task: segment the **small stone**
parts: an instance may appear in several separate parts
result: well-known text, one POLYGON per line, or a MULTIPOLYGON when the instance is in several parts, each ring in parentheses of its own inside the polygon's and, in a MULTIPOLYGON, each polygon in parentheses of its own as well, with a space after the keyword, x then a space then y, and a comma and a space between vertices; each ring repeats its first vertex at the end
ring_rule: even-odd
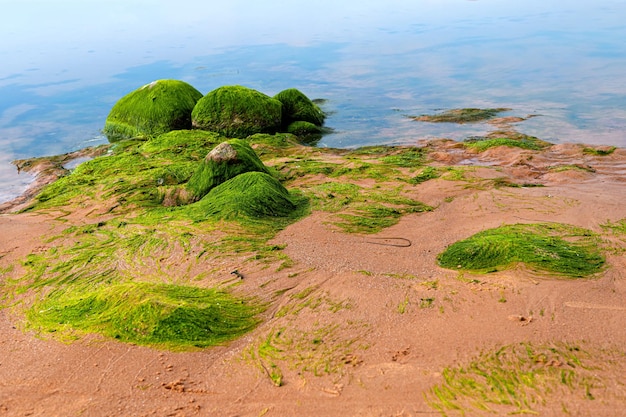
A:
POLYGON ((224 162, 233 161, 237 160, 237 152, 232 145, 226 142, 223 142, 218 145, 208 153, 204 160, 208 162, 211 161, 218 163, 224 162))

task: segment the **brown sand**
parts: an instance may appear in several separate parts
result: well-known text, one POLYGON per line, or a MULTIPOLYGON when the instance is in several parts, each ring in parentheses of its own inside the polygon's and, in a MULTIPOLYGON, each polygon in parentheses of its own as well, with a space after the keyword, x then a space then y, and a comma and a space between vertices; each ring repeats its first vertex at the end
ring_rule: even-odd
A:
MULTIPOLYGON (((572 280, 548 278, 521 268, 462 280, 456 272, 437 267, 436 256, 450 244, 480 231, 505 224, 552 221, 571 224, 602 232, 601 224, 626 218, 626 150, 619 149, 607 157, 584 155, 579 145, 556 145, 541 153, 500 147, 479 155, 469 153, 448 141, 428 143, 437 165, 476 165, 474 186, 438 178, 414 187, 414 198, 438 208, 431 212, 409 215, 377 236, 391 240, 342 233, 328 224, 328 214, 316 213, 285 229, 274 239, 296 263, 284 271, 246 265, 243 289, 253 294, 262 285, 268 290, 290 288, 266 314, 266 320, 252 333, 226 346, 196 352, 174 353, 92 338, 69 344, 37 337, 20 329, 21 318, 7 309, 0 310, 0 416, 402 416, 439 415, 425 403, 424 392, 441 381, 442 369, 467 362, 483 351, 518 342, 546 343, 564 341, 610 353, 594 364, 601 383, 593 388, 594 401, 576 395, 546 396, 546 403, 535 408, 544 416, 564 416, 564 407, 571 416, 621 416, 626 408, 626 261, 622 250, 606 252, 609 268, 594 279, 572 280), (315 374, 290 360, 282 364, 284 386, 276 387, 249 355, 263 339, 280 328, 293 337, 329 327, 319 351, 310 354, 333 359, 340 365, 336 372, 315 374), (305 306, 298 314, 277 314, 294 296, 309 287, 320 306, 305 306), (498 188, 476 186, 480 181, 504 176, 517 183, 542 183, 542 188, 498 188), (584 169, 557 172, 547 168, 556 165, 577 165, 584 169), (336 346, 352 341, 349 353, 336 346), (409 247, 374 244, 407 242, 409 247)), ((4 214, 0 216, 0 268, 19 265, 5 277, 20 275, 19 259, 46 248, 42 237, 63 229, 73 222, 96 222, 97 216, 61 223, 44 214, 4 214)), ((625 248, 618 235, 608 243, 625 248)))

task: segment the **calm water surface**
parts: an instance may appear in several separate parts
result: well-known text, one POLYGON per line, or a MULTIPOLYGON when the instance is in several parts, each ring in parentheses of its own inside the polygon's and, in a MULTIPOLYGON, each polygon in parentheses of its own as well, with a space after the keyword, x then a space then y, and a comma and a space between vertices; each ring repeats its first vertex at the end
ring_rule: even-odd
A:
POLYGON ((32 177, 17 173, 10 160, 63 153, 107 141, 99 132, 112 105, 125 94, 156 79, 171 78, 187 81, 204 93, 222 85, 241 84, 272 95, 285 88, 296 87, 310 97, 327 99, 324 109, 331 114, 326 123, 335 132, 324 137, 319 146, 348 147, 376 144, 410 144, 421 138, 447 137, 459 140, 489 131, 489 126, 416 123, 405 117, 460 107, 510 107, 512 115, 541 114, 517 126, 520 131, 554 142, 577 142, 626 146, 626 1, 609 0, 584 1, 436 0, 334 1, 267 0, 263 2, 238 0, 225 2, 182 0, 0 0, 2 11, 0 33, 0 203, 20 194, 32 177))

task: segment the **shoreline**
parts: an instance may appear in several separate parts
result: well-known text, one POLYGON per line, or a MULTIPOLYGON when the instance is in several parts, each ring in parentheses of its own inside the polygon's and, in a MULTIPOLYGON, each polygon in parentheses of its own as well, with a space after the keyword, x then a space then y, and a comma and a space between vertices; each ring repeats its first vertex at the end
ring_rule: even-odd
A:
POLYGON ((110 149, 111 145, 106 144, 93 147, 88 147, 59 155, 41 157, 29 158, 12 161, 16 168, 18 173, 25 172, 34 176, 33 180, 29 183, 23 193, 16 197, 6 202, 0 203, 0 214, 14 213, 26 208, 34 197, 47 185, 70 173, 71 169, 66 168, 67 165, 78 159, 85 158, 92 158, 104 155, 110 149))
MULTIPOLYGON (((19 173, 23 171, 34 176, 32 180, 21 194, 10 200, 0 203, 0 214, 9 214, 17 212, 26 208, 32 200, 45 186, 70 173, 71 169, 64 167, 78 159, 86 158, 91 159, 106 154, 114 144, 102 144, 104 145, 91 146, 78 150, 58 155, 28 158, 12 161, 19 173)), ((525 118, 517 118, 507 117, 494 119, 487 122, 502 131, 509 132, 515 132, 511 125, 535 116, 530 115, 525 118)), ((573 142, 567 143, 551 144, 551 146, 572 147, 581 147, 585 149, 595 149, 602 153, 611 152, 624 148, 611 145, 595 145, 573 142)), ((434 144, 445 142, 451 142, 455 144, 460 144, 464 142, 446 138, 418 139, 415 144, 391 145, 379 145, 394 147, 420 147, 427 148, 434 144)), ((444 157, 447 163, 459 158, 444 157)))

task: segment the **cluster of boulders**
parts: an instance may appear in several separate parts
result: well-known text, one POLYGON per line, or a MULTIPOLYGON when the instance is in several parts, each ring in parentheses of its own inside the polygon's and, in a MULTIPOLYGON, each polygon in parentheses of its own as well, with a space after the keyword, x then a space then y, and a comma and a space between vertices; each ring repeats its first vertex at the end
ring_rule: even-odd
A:
POLYGON ((194 128, 217 132, 229 138, 244 138, 257 133, 272 133, 285 132, 300 136, 321 134, 325 116, 321 109, 299 90, 293 88, 282 91, 272 97, 253 89, 241 86, 226 86, 220 87, 204 95, 188 83, 177 80, 159 80, 143 86, 120 99, 113 107, 106 120, 104 132, 110 142, 115 142, 123 139, 142 137, 154 137, 172 130, 189 129, 194 128))
POLYGON ((286 216, 296 209, 297 205, 282 184, 274 178, 247 141, 243 140, 249 136, 260 133, 272 134, 281 132, 292 133, 298 136, 320 134, 325 117, 320 108, 297 89, 287 89, 272 97, 252 89, 240 86, 226 86, 215 89, 204 96, 190 84, 176 80, 157 80, 126 95, 115 104, 106 120, 104 132, 111 142, 134 138, 154 139, 175 130, 198 129, 215 132, 225 137, 225 141, 214 147, 198 165, 193 173, 184 184, 172 186, 160 184, 162 203, 166 206, 177 206, 195 203, 201 215, 222 218, 286 216))
POLYGON ((198 202, 198 208, 202 215, 228 219, 242 216, 253 217, 280 217, 288 215, 297 208, 288 191, 278 180, 274 178, 247 141, 240 139, 231 139, 215 146, 206 156, 186 183, 182 186, 168 188, 163 197, 163 205, 168 206, 178 206, 198 202))

